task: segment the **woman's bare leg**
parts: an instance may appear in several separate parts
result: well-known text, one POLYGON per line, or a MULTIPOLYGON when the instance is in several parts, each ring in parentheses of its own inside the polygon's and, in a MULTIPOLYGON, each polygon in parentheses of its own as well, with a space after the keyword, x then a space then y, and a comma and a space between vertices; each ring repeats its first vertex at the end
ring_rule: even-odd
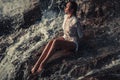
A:
MULTIPOLYGON (((53 52, 55 48, 58 48, 72 50, 73 49, 74 51, 76 47, 75 43, 68 41, 59 39, 55 39, 57 40, 54 40, 46 56, 42 62, 41 63, 37 71, 38 72, 40 72, 48 59, 49 59, 49 57, 53 55, 53 52)), ((66 55, 68 55, 67 53, 66 55)), ((61 54, 62 54, 62 53, 61 52, 61 54)))
POLYGON ((50 40, 44 49, 41 55, 38 60, 34 66, 31 71, 33 73, 36 71, 39 66, 39 65, 44 58, 46 54, 47 54, 50 47, 53 42, 53 40, 51 40, 51 42, 50 40))
MULTIPOLYGON (((40 64, 46 56, 46 55, 48 52, 54 40, 53 38, 52 40, 48 42, 48 43, 44 49, 40 57, 34 66, 31 71, 33 73, 37 70, 40 64)), ((61 37, 59 38, 57 39, 64 39, 61 37)))

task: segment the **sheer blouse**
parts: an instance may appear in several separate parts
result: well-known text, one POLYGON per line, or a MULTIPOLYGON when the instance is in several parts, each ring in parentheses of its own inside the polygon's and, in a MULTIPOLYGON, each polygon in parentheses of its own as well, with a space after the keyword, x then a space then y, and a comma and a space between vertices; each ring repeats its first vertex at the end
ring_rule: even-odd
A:
POLYGON ((65 14, 64 19, 64 21, 62 26, 64 34, 63 37, 65 40, 71 41, 75 43, 76 45, 76 51, 78 51, 78 42, 80 38, 82 38, 83 35, 81 26, 80 25, 77 18, 75 16, 71 16, 69 19, 67 14, 66 16, 65 14))

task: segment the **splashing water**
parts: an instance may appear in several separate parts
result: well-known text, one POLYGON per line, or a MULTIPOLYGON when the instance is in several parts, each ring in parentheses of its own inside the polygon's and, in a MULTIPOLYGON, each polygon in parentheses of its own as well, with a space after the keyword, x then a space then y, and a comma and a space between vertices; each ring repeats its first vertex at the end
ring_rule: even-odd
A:
MULTIPOLYGON (((55 12, 51 11, 47 12, 44 12, 44 14, 42 18, 41 22, 37 22, 33 25, 28 28, 30 29, 22 29, 12 34, 5 38, 9 40, 8 44, 11 44, 6 50, 4 54, 6 55, 1 62, 0 67, 1 67, 0 71, 1 75, 0 73, 0 78, 4 79, 6 78, 10 79, 15 76, 15 72, 17 69, 15 68, 19 68, 20 64, 24 62, 29 58, 32 53, 31 52, 35 50, 40 48, 43 44, 44 43, 48 41, 50 39, 54 37, 55 37, 56 34, 55 33, 59 30, 61 29, 61 25, 63 17, 61 16, 63 15, 57 16, 57 14, 55 12), (12 63, 16 62, 17 64, 15 65, 12 63)), ((4 40, 3 41, 4 43, 4 40)))

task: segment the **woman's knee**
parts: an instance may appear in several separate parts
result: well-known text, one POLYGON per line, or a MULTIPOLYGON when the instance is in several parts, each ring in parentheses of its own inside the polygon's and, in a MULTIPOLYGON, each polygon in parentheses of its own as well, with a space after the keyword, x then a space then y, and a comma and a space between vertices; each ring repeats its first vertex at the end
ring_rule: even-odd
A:
POLYGON ((53 41, 54 47, 58 47, 59 45, 59 40, 58 39, 54 39, 53 41))
POLYGON ((51 43, 55 40, 53 39, 48 42, 49 43, 51 43))

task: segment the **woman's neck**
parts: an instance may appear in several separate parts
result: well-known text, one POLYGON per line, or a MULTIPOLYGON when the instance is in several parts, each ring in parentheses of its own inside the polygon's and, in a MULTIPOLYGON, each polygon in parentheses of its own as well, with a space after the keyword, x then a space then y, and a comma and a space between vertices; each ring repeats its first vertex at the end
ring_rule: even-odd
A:
POLYGON ((68 14, 68 18, 71 18, 73 15, 74 14, 68 14))

